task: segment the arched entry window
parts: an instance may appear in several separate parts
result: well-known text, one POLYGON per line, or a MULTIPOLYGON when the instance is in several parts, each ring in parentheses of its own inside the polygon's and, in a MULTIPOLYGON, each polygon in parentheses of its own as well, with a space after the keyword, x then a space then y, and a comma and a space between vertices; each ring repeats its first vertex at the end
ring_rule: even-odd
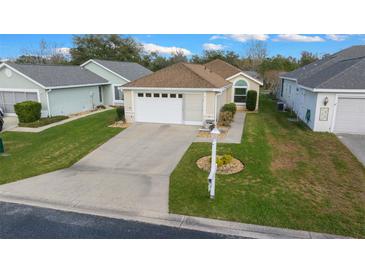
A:
POLYGON ((234 92, 234 102, 239 104, 246 103, 247 91, 248 86, 246 81, 242 80, 239 80, 235 82, 233 86, 234 92))

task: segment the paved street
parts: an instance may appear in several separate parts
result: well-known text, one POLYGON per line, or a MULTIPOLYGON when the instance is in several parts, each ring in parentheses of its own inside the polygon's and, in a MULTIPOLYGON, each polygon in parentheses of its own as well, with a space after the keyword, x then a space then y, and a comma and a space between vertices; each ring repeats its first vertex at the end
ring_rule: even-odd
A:
POLYGON ((22 239, 26 238, 39 239, 66 239, 132 239, 214 239, 232 238, 234 237, 224 235, 170 227, 123 220, 55 210, 10 203, 0 202, 0 238, 15 238, 22 239))

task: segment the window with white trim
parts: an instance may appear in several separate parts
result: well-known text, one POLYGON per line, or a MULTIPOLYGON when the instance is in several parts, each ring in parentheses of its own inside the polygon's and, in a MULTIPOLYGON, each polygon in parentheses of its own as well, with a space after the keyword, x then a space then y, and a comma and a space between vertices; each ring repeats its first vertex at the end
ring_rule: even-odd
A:
POLYGON ((124 95, 120 86, 114 86, 114 97, 116 101, 123 101, 124 99, 124 95))
POLYGON ((242 80, 239 80, 235 82, 233 87, 234 91, 234 102, 239 104, 246 103, 247 91, 248 86, 246 81, 242 80))

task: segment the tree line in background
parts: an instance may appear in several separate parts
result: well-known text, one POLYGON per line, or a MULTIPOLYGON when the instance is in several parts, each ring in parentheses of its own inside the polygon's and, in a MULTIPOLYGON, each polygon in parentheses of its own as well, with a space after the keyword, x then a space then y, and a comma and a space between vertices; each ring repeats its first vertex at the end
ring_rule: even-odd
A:
POLYGON ((142 45, 134 39, 130 37, 123 37, 119 35, 74 35, 73 40, 74 46, 67 53, 61 48, 56 47, 56 45, 50 45, 43 41, 40 44, 39 49, 32 51, 25 51, 23 55, 14 60, 17 63, 48 64, 68 64, 79 65, 90 59, 100 59, 122 61, 137 62, 153 71, 155 71, 179 62, 187 62, 199 64, 203 64, 212 60, 219 58, 243 70, 253 70, 259 73, 264 80, 265 88, 272 90, 278 85, 279 74, 296 69, 319 59, 318 55, 306 51, 302 51, 300 59, 278 55, 269 58, 265 42, 259 41, 250 41, 246 51, 242 56, 233 51, 215 50, 206 50, 200 55, 194 55, 189 58, 182 52, 177 52, 168 57, 160 55, 158 52, 145 52, 142 45))

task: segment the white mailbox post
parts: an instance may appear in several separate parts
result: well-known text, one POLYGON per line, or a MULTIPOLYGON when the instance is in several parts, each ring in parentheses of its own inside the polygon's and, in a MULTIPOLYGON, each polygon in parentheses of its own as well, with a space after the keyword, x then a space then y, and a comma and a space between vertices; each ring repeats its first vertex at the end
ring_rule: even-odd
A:
POLYGON ((213 136, 212 142, 212 146, 211 165, 211 169, 210 173, 208 177, 208 191, 210 194, 210 198, 213 199, 214 199, 215 193, 215 176, 217 167, 216 160, 216 153, 217 139, 220 133, 220 131, 215 127, 211 132, 212 138, 213 136))

